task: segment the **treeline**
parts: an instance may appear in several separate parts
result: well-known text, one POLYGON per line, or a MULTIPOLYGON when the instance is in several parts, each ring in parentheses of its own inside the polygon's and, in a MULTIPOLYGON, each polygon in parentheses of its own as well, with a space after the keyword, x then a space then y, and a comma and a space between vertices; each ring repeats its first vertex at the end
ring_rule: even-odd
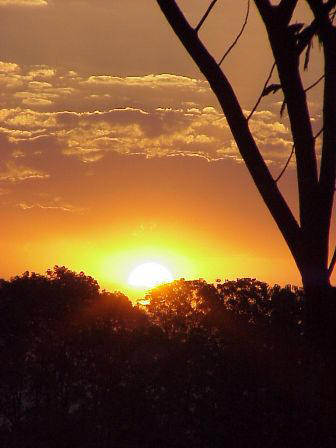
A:
POLYGON ((160 447, 319 447, 336 446, 334 412, 335 408, 334 365, 333 353, 312 352, 304 339, 303 294, 300 288, 272 286, 250 278, 208 284, 203 280, 188 281, 181 279, 151 290, 141 305, 133 305, 123 293, 101 291, 96 281, 91 277, 57 266, 43 275, 26 273, 8 281, 0 280, 0 446, 11 448, 160 447))

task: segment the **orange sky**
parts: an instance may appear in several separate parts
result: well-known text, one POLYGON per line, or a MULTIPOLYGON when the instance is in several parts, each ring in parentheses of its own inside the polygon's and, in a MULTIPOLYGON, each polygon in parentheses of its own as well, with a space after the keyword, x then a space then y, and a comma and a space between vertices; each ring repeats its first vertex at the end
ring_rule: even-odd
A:
MULTIPOLYGON (((158 261, 168 267, 176 277, 216 279, 252 276, 271 283, 300 283, 299 275, 282 238, 256 191, 239 156, 225 120, 212 93, 166 23, 154 0, 0 0, 0 205, 2 223, 0 276, 7 277, 29 270, 42 272, 56 264, 93 275, 103 287, 120 289, 132 294, 126 284, 127 275, 134 266, 143 261, 158 261)), ((272 60, 258 15, 253 7, 245 34, 223 65, 246 111, 252 108, 272 64, 272 60)), ((281 94, 266 97, 250 123, 258 144, 274 175, 280 172, 291 149, 291 140, 286 116, 280 117, 281 94)), ((228 0, 218 3, 200 34, 218 60, 241 28, 246 9, 246 1, 228 0)), ((281 188, 292 207, 296 209, 296 182, 294 170, 290 167, 281 181, 281 188)), ((179 2, 193 23, 197 22, 209 2, 202 0, 184 1, 179 2)), ((309 101, 314 127, 320 130, 320 87, 310 92, 309 101)), ((317 43, 314 49, 314 61, 303 79, 307 85, 319 76, 322 70, 317 43)))

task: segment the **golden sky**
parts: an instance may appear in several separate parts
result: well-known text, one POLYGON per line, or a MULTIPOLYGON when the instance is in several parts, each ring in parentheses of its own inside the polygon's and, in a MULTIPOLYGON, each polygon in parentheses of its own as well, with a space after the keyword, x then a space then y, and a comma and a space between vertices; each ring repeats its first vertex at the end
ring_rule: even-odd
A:
MULTIPOLYGON (((27 270, 41 272, 57 264, 94 276, 104 288, 127 291, 126 281, 129 271, 142 261, 157 261, 168 267, 175 277, 215 279, 251 276, 272 283, 300 283, 299 275, 284 242, 257 192, 237 151, 226 122, 210 89, 166 23, 154 0, 0 0, 0 206, 2 221, 0 276, 7 278, 27 270)), ((246 111, 253 107, 273 62, 258 14, 252 6, 246 33, 223 65, 246 111)), ((291 138, 286 117, 279 114, 282 99, 280 93, 265 98, 250 123, 256 140, 274 176, 280 172, 291 150, 291 138)), ((217 4, 200 34, 216 58, 220 58, 240 30, 246 11, 246 0, 223 0, 217 4)), ((178 3, 195 25, 210 2, 206 0, 184 0, 178 3)), ((296 179, 291 165, 279 185, 292 207, 296 209, 296 179)), ((309 93, 309 104, 315 129, 321 126, 320 87, 309 93)), ((314 61, 303 79, 307 85, 318 77, 322 72, 318 43, 313 50, 314 61)), ((308 17, 301 0, 299 14, 308 17)))

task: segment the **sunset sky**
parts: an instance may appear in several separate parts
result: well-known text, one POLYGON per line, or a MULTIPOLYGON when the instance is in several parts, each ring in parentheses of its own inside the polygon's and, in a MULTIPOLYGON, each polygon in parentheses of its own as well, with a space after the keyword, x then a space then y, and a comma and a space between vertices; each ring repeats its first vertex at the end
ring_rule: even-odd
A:
MULTIPOLYGON (((238 153, 224 117, 208 85, 174 35, 154 0, 0 0, 0 206, 2 219, 0 276, 6 278, 27 270, 41 273, 57 264, 94 276, 103 288, 121 290, 133 295, 126 282, 130 271, 143 262, 158 262, 170 270, 174 278, 204 278, 209 281, 247 276, 273 283, 301 283, 297 269, 282 238, 257 192, 238 153)), ((260 19, 253 5, 245 34, 223 64, 223 69, 231 81, 245 111, 250 111, 259 95, 273 62, 260 19)), ((279 117, 282 97, 280 93, 265 98, 250 123, 254 136, 274 176, 280 172, 291 150, 291 139, 286 115, 279 117)), ((246 11, 246 0, 221 0, 199 34, 218 61, 240 30, 246 11)), ((292 164, 280 182, 280 187, 296 214, 296 179, 292 164)), ((184 0, 179 3, 194 25, 198 22, 210 2, 206 0, 184 0)), ((309 92, 309 104, 315 131, 321 128, 320 100, 322 85, 309 92)), ((303 77, 307 86, 319 77, 322 71, 319 45, 315 41, 310 69, 303 77)), ((309 17, 299 0, 301 17, 295 17, 294 21, 309 17)))

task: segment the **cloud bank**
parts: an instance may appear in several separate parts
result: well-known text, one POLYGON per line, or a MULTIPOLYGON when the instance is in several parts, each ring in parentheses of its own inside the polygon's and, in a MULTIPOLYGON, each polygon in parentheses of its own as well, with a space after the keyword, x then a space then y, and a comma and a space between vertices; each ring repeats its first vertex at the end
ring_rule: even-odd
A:
MULTIPOLYGON (((170 74, 119 77, 108 75, 95 75, 84 77, 75 72, 42 65, 22 67, 11 61, 1 61, 0 66, 0 145, 0 181, 1 199, 6 200, 16 191, 16 202, 23 211, 34 208, 69 211, 83 210, 81 206, 73 205, 65 199, 54 204, 54 197, 66 197, 64 190, 61 195, 55 190, 57 182, 62 186, 70 171, 74 181, 81 183, 86 176, 98 176, 104 161, 109 159, 109 155, 128 156, 141 156, 148 158, 185 156, 192 157, 201 157, 209 161, 224 160, 242 162, 225 118, 218 108, 206 81, 170 74), (49 198, 33 202, 24 194, 27 181, 38 196, 50 185, 54 186, 49 198)), ((268 164, 280 170, 292 149, 291 136, 286 122, 281 122, 276 112, 270 109, 256 112, 250 122, 257 143, 268 164)), ((321 118, 318 114, 314 118, 314 126, 319 129, 321 118)))

